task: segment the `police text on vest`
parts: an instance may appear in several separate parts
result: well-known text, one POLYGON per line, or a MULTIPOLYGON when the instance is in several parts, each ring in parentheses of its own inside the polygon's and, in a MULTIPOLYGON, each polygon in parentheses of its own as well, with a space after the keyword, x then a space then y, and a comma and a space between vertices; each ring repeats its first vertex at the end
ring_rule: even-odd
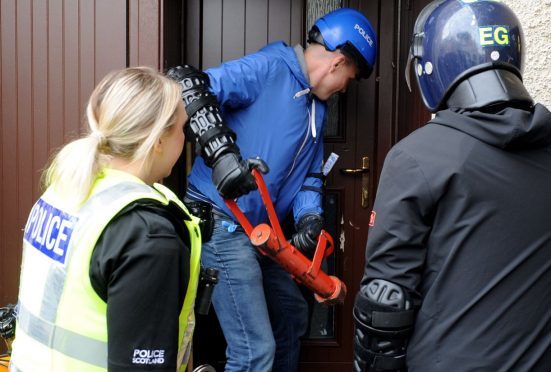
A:
POLYGON ((54 260, 64 264, 66 256, 67 249, 77 218, 49 204, 42 199, 39 199, 32 209, 24 233, 24 239, 30 244, 44 254, 54 260))

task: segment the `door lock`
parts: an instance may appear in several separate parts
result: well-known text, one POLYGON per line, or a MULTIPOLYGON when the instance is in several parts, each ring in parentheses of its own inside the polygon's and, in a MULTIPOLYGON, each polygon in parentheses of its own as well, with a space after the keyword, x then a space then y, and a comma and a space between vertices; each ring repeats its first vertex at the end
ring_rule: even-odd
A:
POLYGON ((362 168, 341 168, 340 171, 342 174, 349 175, 362 175, 361 201, 362 208, 367 208, 369 205, 369 179, 370 161, 369 157, 362 157, 362 168))

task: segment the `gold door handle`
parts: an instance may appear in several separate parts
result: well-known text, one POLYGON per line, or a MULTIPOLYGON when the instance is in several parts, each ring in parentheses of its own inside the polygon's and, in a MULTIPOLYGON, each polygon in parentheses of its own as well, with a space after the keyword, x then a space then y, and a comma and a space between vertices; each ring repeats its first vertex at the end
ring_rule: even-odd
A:
POLYGON ((360 168, 341 168, 340 171, 342 174, 351 175, 364 174, 369 172, 369 157, 363 157, 362 160, 362 167, 360 168))
POLYGON ((361 168, 352 169, 350 168, 341 168, 340 171, 342 174, 353 175, 365 173, 369 172, 369 169, 361 168))
POLYGON ((369 175, 370 161, 369 157, 362 157, 362 168, 341 168, 340 171, 342 174, 349 175, 357 175, 361 174, 362 176, 361 203, 361 206, 366 209, 369 205, 368 199, 369 195, 369 175))
POLYGON ((362 160, 362 167, 360 168, 341 168, 340 171, 342 174, 351 175, 363 174, 368 173, 370 168, 370 164, 369 157, 363 157, 362 160))

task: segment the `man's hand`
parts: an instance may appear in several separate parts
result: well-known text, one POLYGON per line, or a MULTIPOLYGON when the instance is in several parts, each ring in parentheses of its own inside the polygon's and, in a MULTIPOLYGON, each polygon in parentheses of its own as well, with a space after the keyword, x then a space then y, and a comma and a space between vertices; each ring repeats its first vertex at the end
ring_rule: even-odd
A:
POLYGON ((230 152, 219 157, 214 163, 212 167, 212 180, 221 196, 227 199, 234 199, 258 188, 251 171, 254 167, 263 173, 267 173, 269 170, 265 162, 260 159, 250 159, 246 161, 242 160, 238 154, 230 152))
POLYGON ((318 240, 320 234, 324 224, 324 220, 322 216, 318 214, 306 214, 301 217, 299 221, 296 225, 297 232, 291 237, 291 244, 301 251, 305 255, 310 258, 313 257, 318 240))

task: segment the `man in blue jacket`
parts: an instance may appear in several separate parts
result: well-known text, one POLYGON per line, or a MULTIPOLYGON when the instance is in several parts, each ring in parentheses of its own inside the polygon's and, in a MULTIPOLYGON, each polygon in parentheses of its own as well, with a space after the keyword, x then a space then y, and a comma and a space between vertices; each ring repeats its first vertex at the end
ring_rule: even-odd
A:
MULTIPOLYGON (((339 9, 320 18, 309 33, 309 45, 305 50, 300 46, 290 47, 281 42, 272 43, 257 52, 208 70, 200 80, 209 87, 196 96, 214 95, 221 108, 210 117, 213 122, 219 113, 224 122, 215 124, 216 129, 197 130, 199 144, 208 151, 197 157, 190 175, 186 201, 212 206, 215 222, 212 240, 203 246, 202 262, 204 266, 218 268, 220 275, 213 296, 213 303, 228 345, 226 371, 293 371, 297 369, 299 353, 299 339, 307 328, 307 306, 297 286, 289 274, 269 258, 261 255, 251 243, 224 202, 223 197, 239 197, 238 204, 253 226, 267 221, 266 211, 258 193, 245 194, 255 187, 248 171, 253 166, 264 168, 261 162, 241 159, 262 159, 269 168, 265 180, 280 221, 293 212, 297 232, 292 238, 293 245, 308 255, 314 248, 323 225, 322 190, 323 135, 326 109, 325 101, 334 93, 344 92, 352 79, 369 77, 375 63, 376 37, 372 27, 364 15, 354 9, 339 9), (207 131, 223 133, 210 152, 207 131), (217 150, 225 146, 231 150, 217 150)), ((181 81, 190 75, 188 65, 176 72, 168 72, 172 77, 181 81)), ((193 101, 188 93, 193 82, 182 83, 184 100, 193 101)), ((193 112, 188 112, 193 130, 193 112)))

